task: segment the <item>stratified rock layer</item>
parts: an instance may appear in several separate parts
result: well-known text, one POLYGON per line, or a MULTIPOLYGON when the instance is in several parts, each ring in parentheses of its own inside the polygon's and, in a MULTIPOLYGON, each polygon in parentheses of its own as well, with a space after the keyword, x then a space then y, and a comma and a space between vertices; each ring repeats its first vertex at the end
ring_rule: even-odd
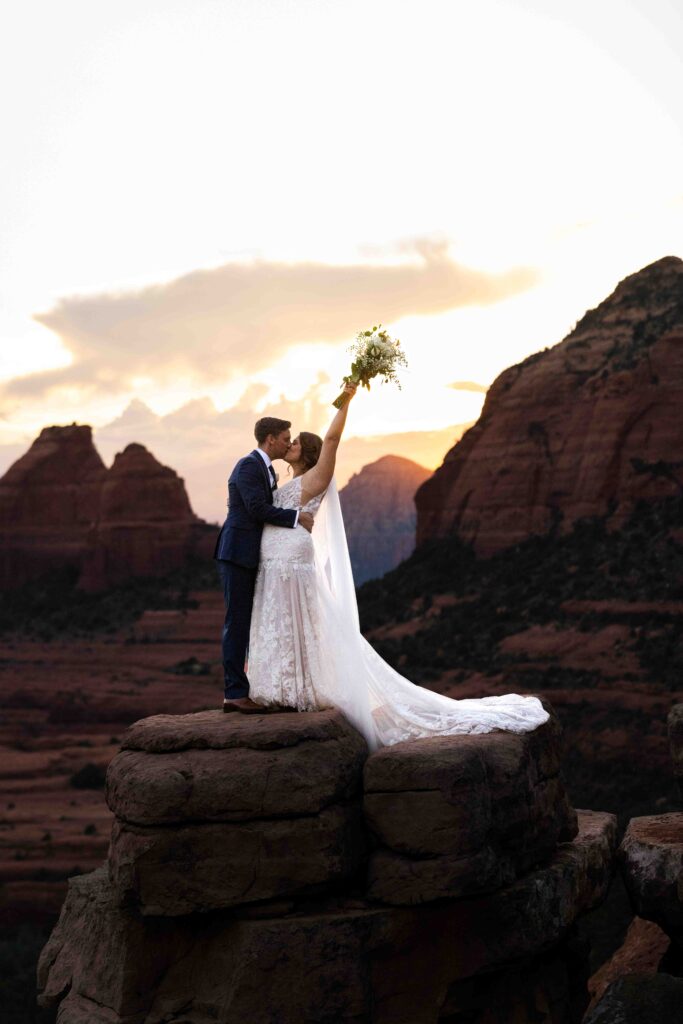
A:
POLYGON ((639 916, 656 922, 670 936, 679 941, 683 940, 683 811, 668 814, 640 817, 631 819, 619 850, 620 865, 625 884, 635 911, 639 916))
MULTIPOLYGON (((431 1024, 465 1006, 485 1009, 495 989, 501 1006, 519 1007, 522 996, 529 1003, 529 984, 541 989, 567 965, 561 944, 577 917, 602 899, 608 885, 615 826, 613 816, 580 812, 580 831, 574 841, 560 846, 548 864, 496 893, 428 908, 380 908, 358 898, 322 898, 312 904, 266 905, 203 918, 195 914, 182 919, 142 918, 134 908, 122 904, 103 870, 72 880, 59 923, 40 959, 39 978, 42 1005, 60 1005, 59 1023, 156 1024, 177 1020, 193 1024, 212 1019, 226 1024, 243 1020, 285 1024, 306 1021, 389 1024, 431 1024), (515 990, 510 977, 522 978, 528 987, 523 993, 515 990)), ((578 1021, 581 1015, 565 1013, 564 1020, 578 1021)))
POLYGON ((416 740, 387 747, 374 754, 366 763, 364 809, 367 822, 379 844, 370 857, 368 893, 372 898, 392 904, 408 904, 495 890, 535 865, 544 861, 561 841, 572 839, 577 831, 576 814, 569 804, 560 775, 560 728, 553 718, 532 732, 517 735, 505 732, 433 738, 428 744, 416 740))
POLYGON ((368 465, 352 476, 339 495, 342 508, 354 579, 357 586, 370 579, 383 576, 411 554, 415 546, 416 512, 414 498, 417 488, 431 475, 431 471, 406 458, 393 455, 387 455, 368 465))
POLYGON ((300 715, 226 716, 217 711, 187 716, 157 716, 132 727, 124 741, 124 749, 113 761, 108 771, 107 800, 116 817, 109 857, 111 879, 123 899, 134 899, 144 914, 172 916, 222 908, 309 891, 350 876, 361 864, 364 851, 360 799, 362 767, 368 751, 363 740, 336 710, 300 715))
POLYGON ((489 390, 480 419, 447 455, 442 466, 417 492, 417 544, 455 533, 484 556, 519 542, 534 534, 544 534, 558 524, 565 530, 581 517, 610 515, 613 526, 622 525, 638 499, 655 499, 680 493, 682 485, 683 408, 683 260, 668 256, 622 281, 611 296, 584 316, 566 340, 502 372, 489 390))
POLYGON ((108 773, 107 798, 116 816, 107 867, 72 880, 59 922, 40 958, 41 1004, 58 1009, 58 1024, 235 1024, 244 1020, 268 1024, 370 1024, 433 1024, 462 1017, 472 1024, 532 1019, 542 1024, 578 1024, 588 1001, 586 948, 573 927, 578 917, 603 899, 610 881, 616 825, 613 815, 579 812, 578 827, 559 780, 558 727, 551 710, 548 724, 522 737, 504 733, 413 741, 368 756, 365 742, 336 710, 302 714, 239 715, 214 712, 149 718, 132 725, 108 773), (376 854, 390 852, 389 842, 416 866, 421 858, 440 866, 449 884, 412 892, 409 900, 380 889, 386 883, 376 854), (474 860, 482 853, 506 865, 477 877, 477 892, 450 871, 448 857, 474 860), (375 834, 368 882, 367 823, 375 834), (368 820, 362 814, 363 778, 368 820))

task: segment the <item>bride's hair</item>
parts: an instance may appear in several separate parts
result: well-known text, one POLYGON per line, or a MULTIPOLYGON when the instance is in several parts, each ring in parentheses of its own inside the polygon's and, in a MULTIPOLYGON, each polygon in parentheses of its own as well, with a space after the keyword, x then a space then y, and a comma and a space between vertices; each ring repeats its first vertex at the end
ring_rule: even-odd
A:
POLYGON ((301 455, 307 470, 315 466, 319 458, 322 447, 323 441, 318 435, 304 431, 299 432, 299 438, 301 445, 301 455))

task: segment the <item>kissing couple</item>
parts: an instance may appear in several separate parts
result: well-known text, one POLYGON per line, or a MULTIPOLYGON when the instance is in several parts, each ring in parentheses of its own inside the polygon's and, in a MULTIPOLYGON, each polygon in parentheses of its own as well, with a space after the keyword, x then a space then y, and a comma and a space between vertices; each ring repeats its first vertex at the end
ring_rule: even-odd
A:
POLYGON ((218 537, 214 553, 222 584, 226 610, 222 636, 222 655, 225 690, 223 711, 257 715, 280 710, 315 711, 336 706, 366 739, 370 750, 409 739, 459 733, 483 733, 498 729, 525 733, 546 722, 549 716, 537 697, 509 694, 473 699, 452 699, 409 682, 383 661, 361 634, 352 571, 334 473, 337 452, 357 385, 348 382, 343 390, 347 399, 334 417, 323 439, 304 430, 292 441, 289 421, 268 417, 257 421, 254 431, 257 448, 238 461, 228 480, 228 514, 218 537), (272 461, 284 458, 293 476, 279 488, 272 461))

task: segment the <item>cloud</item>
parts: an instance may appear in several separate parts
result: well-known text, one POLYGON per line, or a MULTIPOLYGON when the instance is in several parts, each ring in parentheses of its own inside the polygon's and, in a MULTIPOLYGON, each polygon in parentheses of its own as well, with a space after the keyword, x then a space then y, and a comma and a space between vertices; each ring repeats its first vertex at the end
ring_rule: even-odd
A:
MULTIPOLYGON (((319 380, 298 402, 284 399, 258 412, 253 408, 263 397, 262 389, 257 385, 247 391, 236 407, 219 413, 209 398, 198 399, 165 416, 158 416, 139 400, 132 401, 122 415, 107 425, 94 431, 95 444, 108 465, 112 463, 115 454, 132 441, 145 444, 161 462, 174 468, 185 481, 193 508, 200 516, 211 522, 221 520, 225 512, 228 476, 236 460, 254 447, 253 425, 261 415, 276 415, 291 420, 294 434, 303 429, 323 434, 330 421, 329 382, 322 374, 319 380)), ((449 449, 461 435, 467 425, 457 425, 441 430, 409 432, 383 436, 345 438, 339 450, 336 477, 340 487, 365 465, 387 454, 402 455, 430 468, 435 468, 449 449)), ((286 468, 283 462, 277 468, 285 479, 286 468)))
POLYGON ((76 387, 86 396, 131 390, 137 378, 150 378, 159 384, 180 379, 194 387, 219 384, 236 377, 258 373, 281 358, 292 345, 347 340, 364 324, 378 321, 389 324, 405 316, 436 314, 464 306, 491 304, 529 288, 538 279, 534 270, 519 267, 498 275, 466 268, 451 259, 445 242, 414 241, 412 262, 336 265, 311 262, 290 263, 259 260, 194 271, 165 283, 132 290, 63 298, 51 309, 33 318, 57 334, 72 357, 71 365, 14 379, 3 387, 7 396, 42 396, 57 388, 76 387))
MULTIPOLYGON (((298 400, 282 398, 262 409, 262 404, 268 389, 258 383, 249 387, 234 408, 219 412, 209 397, 197 398, 166 415, 158 415, 139 399, 133 399, 119 417, 93 431, 96 446, 107 465, 111 465, 115 455, 133 441, 144 444, 163 464, 170 466, 184 479, 194 511, 209 522, 221 521, 225 513, 228 476, 236 460, 254 447, 253 425, 261 415, 274 415, 291 420, 294 434, 304 428, 323 435, 331 419, 330 380, 321 372, 317 382, 298 400)), ((346 436, 339 450, 335 477, 340 487, 364 466, 388 454, 400 455, 434 469, 469 424, 461 424, 438 430, 407 432, 378 436, 346 436)), ((27 450, 31 441, 0 446, 0 476, 27 450)), ((286 480, 286 465, 280 462, 277 469, 286 480)))
POLYGON ((472 381, 458 381, 448 385, 452 390, 481 393, 486 393, 489 387, 472 381))

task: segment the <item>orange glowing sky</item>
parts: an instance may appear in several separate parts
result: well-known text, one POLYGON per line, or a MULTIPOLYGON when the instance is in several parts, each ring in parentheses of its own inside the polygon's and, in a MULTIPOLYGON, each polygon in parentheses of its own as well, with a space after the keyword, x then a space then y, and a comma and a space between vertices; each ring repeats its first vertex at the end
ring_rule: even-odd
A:
POLYGON ((340 480, 387 449, 436 466, 462 423, 477 418, 487 386, 504 367, 563 337, 586 309, 603 299, 622 277, 667 254, 683 255, 683 14, 668 0, 480 0, 476 5, 435 0, 121 0, 115 5, 27 0, 5 15, 0 41, 4 165, 0 168, 3 238, 0 261, 0 473, 47 423, 90 422, 105 460, 131 439, 141 441, 186 477, 196 510, 212 520, 222 516, 225 471, 251 443, 251 423, 265 411, 290 412, 296 428, 323 429, 356 331, 379 319, 402 340, 410 363, 402 391, 376 389, 354 402, 340 480))

